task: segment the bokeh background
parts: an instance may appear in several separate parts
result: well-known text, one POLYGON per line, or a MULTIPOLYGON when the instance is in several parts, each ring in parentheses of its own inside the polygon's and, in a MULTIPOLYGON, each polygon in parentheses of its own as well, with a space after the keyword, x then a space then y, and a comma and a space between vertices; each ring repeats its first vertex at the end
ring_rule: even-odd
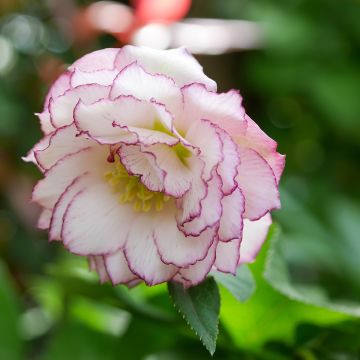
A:
POLYGON ((40 176, 35 167, 22 162, 21 158, 41 136, 38 120, 33 114, 42 110, 42 103, 48 87, 67 66, 85 53, 104 47, 117 47, 129 43, 163 48, 186 45, 204 66, 205 72, 217 81, 220 91, 236 88, 240 89, 247 112, 279 145, 279 151, 287 155, 287 164, 281 184, 282 210, 275 213, 276 226, 256 262, 250 267, 256 283, 253 296, 243 304, 221 287, 222 303, 220 333, 215 359, 360 359, 360 24, 360 2, 355 0, 144 0, 115 2, 76 0, 1 0, 0 5, 0 359, 79 360, 135 359, 155 360, 206 359, 211 358, 169 302, 166 286, 126 288, 100 285, 96 275, 89 273, 85 260, 69 254, 58 244, 49 244, 45 233, 35 230, 39 209, 29 201, 32 186, 40 176))

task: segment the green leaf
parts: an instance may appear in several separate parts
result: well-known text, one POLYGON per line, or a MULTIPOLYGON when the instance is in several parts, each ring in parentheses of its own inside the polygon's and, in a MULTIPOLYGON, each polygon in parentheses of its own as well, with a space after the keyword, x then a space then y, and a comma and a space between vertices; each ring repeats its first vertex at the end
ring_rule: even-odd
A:
POLYGON ((247 265, 241 265, 237 270, 236 276, 229 274, 220 273, 220 272, 213 273, 215 280, 225 287, 235 298, 241 302, 245 301, 255 292, 256 284, 253 276, 247 265))
POLYGON ((265 265, 264 278, 274 289, 293 300, 299 301, 304 303, 321 307, 338 312, 353 316, 360 317, 360 303, 346 301, 330 300, 325 289, 319 286, 309 285, 299 285, 291 281, 286 261, 282 254, 280 246, 281 234, 280 230, 278 230, 278 235, 272 238, 270 244, 270 250, 269 250, 265 265))
POLYGON ((168 289, 175 306, 182 314, 184 318, 200 339, 212 356, 215 352, 218 333, 218 328, 220 305, 220 300, 219 291, 215 280, 211 277, 210 277, 198 286, 197 286, 186 289, 181 285, 173 282, 168 283, 168 289))

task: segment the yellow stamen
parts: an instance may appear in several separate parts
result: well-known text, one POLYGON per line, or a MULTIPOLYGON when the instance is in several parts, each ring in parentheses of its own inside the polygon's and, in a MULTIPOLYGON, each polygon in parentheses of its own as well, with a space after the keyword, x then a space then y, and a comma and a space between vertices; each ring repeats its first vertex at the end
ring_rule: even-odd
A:
POLYGON ((128 203, 133 203, 133 208, 135 212, 149 212, 153 207, 156 211, 160 211, 164 208, 164 204, 170 200, 170 197, 160 192, 153 192, 146 188, 140 181, 139 177, 129 175, 124 167, 117 158, 115 162, 114 170, 105 173, 104 178, 110 185, 115 193, 119 194, 118 199, 119 203, 123 204, 128 203))

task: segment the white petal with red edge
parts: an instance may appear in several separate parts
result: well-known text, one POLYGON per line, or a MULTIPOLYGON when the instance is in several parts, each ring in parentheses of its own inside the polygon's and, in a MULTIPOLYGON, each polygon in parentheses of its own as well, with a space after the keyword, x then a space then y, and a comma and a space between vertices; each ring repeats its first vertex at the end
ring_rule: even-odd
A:
POLYGON ((165 112, 162 106, 137 99, 131 96, 121 96, 114 100, 104 99, 90 105, 87 105, 80 102, 76 107, 74 114, 76 124, 79 130, 89 134, 93 138, 101 143, 112 144, 120 143, 135 144, 139 142, 146 144, 151 144, 160 142, 172 145, 179 142, 178 138, 163 132, 155 130, 156 121, 159 120, 169 132, 172 126, 172 120, 169 114, 165 112))
POLYGON ((118 48, 107 48, 92 52, 82 57, 78 60, 73 63, 68 69, 72 71, 76 69, 85 72, 90 72, 102 70, 110 70, 115 68, 114 64, 116 57, 121 50, 118 48))
POLYGON ((134 175, 140 176, 141 182, 149 189, 156 192, 163 191, 164 189, 164 184, 165 172, 158 167, 153 154, 147 152, 142 150, 140 145, 122 145, 118 152, 122 163, 126 169, 129 174, 134 175))
POLYGON ((128 233, 133 226, 134 214, 132 206, 128 204, 119 204, 117 197, 111 190, 110 185, 104 182, 100 182, 87 187, 75 195, 66 210, 64 217, 64 222, 61 236, 64 244, 72 253, 83 255, 102 255, 112 253, 124 246, 128 233))
POLYGON ((54 83, 51 87, 46 97, 44 109, 44 113, 46 111, 49 105, 50 98, 54 99, 62 95, 68 90, 71 88, 70 80, 71 80, 71 71, 67 71, 61 75, 60 76, 54 83))
POLYGON ((181 89, 184 97, 184 110, 183 115, 176 123, 177 128, 185 132, 191 125, 194 120, 206 119, 216 124, 232 135, 239 134, 245 134, 247 124, 245 120, 245 111, 241 104, 242 99, 238 92, 233 90, 226 93, 220 93, 220 94, 209 91, 201 84, 192 84, 181 89))
POLYGON ((52 214, 51 210, 44 208, 46 209, 43 209, 39 217, 37 224, 37 228, 43 230, 48 229, 50 224, 51 214, 52 214))
POLYGON ((71 89, 67 91, 61 96, 55 99, 51 97, 49 104, 49 111, 51 115, 51 121, 53 126, 57 128, 65 126, 70 124, 74 122, 74 117, 73 113, 76 105, 80 100, 86 104, 90 104, 95 102, 101 99, 107 98, 110 90, 110 86, 104 86, 96 84, 91 84, 87 85, 82 85, 76 88, 71 89))
POLYGON ((34 151, 36 160, 41 167, 46 170, 53 166, 57 161, 67 155, 77 152, 82 149, 96 145, 93 141, 84 137, 77 137, 78 131, 75 125, 70 125, 65 127, 57 129, 55 132, 51 134, 48 142, 48 146, 37 149, 34 151))
POLYGON ((247 147, 252 149, 259 153, 268 163, 271 167, 275 175, 278 184, 281 175, 284 168, 285 162, 285 156, 280 154, 276 150, 278 144, 259 128, 259 127, 250 117, 246 116, 247 128, 245 136, 240 136, 236 138, 237 142, 243 146, 243 147, 247 147))
POLYGON ((165 207, 159 216, 159 221, 154 232, 156 246, 163 262, 173 264, 180 267, 185 267, 205 258, 206 255, 215 238, 217 231, 216 227, 209 228, 203 231, 198 237, 186 236, 178 228, 174 216, 174 211, 165 207))
POLYGON ((51 121, 51 117, 49 112, 47 109, 42 112, 43 113, 38 113, 36 114, 38 117, 40 121, 41 130, 42 130, 44 134, 48 134, 55 130, 55 128, 52 124, 51 121))
POLYGON ((101 70, 90 72, 86 72, 76 69, 72 74, 71 79, 71 86, 74 88, 80 85, 93 84, 105 85, 106 86, 111 85, 119 72, 117 69, 111 70, 101 70))
POLYGON ((136 61, 148 72, 155 74, 159 73, 164 74, 173 78, 178 86, 182 86, 190 83, 197 82, 205 84, 209 90, 216 91, 216 84, 213 80, 206 76, 203 72, 202 66, 189 54, 185 48, 181 48, 168 50, 160 50, 142 47, 138 47, 127 45, 122 48, 115 61, 115 66, 120 70, 126 66, 136 61))
POLYGON ((245 206, 244 197, 239 188, 229 195, 223 197, 222 201, 222 214, 220 222, 219 233, 219 239, 222 241, 229 241, 233 239, 240 238, 242 237, 243 219, 244 208, 245 206))
POLYGON ((141 278, 149 285, 153 285, 171 280, 172 277, 176 274, 177 270, 176 266, 166 264, 161 260, 154 242, 154 232, 156 227, 152 214, 144 214, 144 213, 137 216, 134 222, 134 226, 130 227, 124 251, 125 256, 131 271, 141 278))
POLYGON ((88 258, 89 262, 90 270, 95 271, 98 273, 100 280, 101 283, 104 283, 110 280, 106 270, 105 263, 103 256, 89 256, 88 258))
POLYGON ((256 151, 239 147, 240 163, 236 180, 245 198, 245 208, 244 217, 253 220, 259 219, 261 217, 271 210, 280 208, 280 202, 278 188, 275 176, 270 166, 256 151))
POLYGON ((77 177, 69 184, 65 190, 60 196, 55 205, 52 212, 50 224, 49 229, 49 240, 52 241, 57 240, 61 240, 61 234, 63 226, 64 218, 65 213, 69 205, 73 199, 79 192, 83 190, 88 186, 90 186, 91 178, 86 172, 78 177, 77 177))
POLYGON ((126 284, 138 278, 129 268, 127 261, 122 250, 117 251, 117 252, 104 256, 106 269, 110 279, 113 285, 122 284, 126 284))
POLYGON ((181 90, 172 79, 164 75, 157 74, 153 75, 149 74, 140 66, 136 63, 132 63, 124 68, 118 75, 114 81, 110 94, 112 100, 121 95, 131 95, 143 100, 149 101, 153 99, 157 102, 164 104, 169 111, 175 116, 179 116, 182 110, 183 102, 181 90))
POLYGON ((217 270, 222 272, 234 274, 235 276, 240 256, 240 247, 241 239, 235 239, 228 242, 223 242, 219 241, 216 250, 216 257, 215 266, 217 270))
POLYGON ((207 195, 201 202, 201 209, 200 214, 193 219, 185 223, 180 225, 181 230, 187 235, 197 236, 207 228, 213 226, 219 222, 221 218, 222 214, 222 202, 223 194, 221 189, 222 185, 220 177, 215 170, 212 173, 212 179, 207 183, 208 189, 207 195))
POLYGON ((266 239, 268 231, 272 221, 270 214, 266 214, 265 216, 260 219, 255 221, 245 220, 244 221, 243 237, 240 248, 240 259, 239 264, 246 263, 250 263, 254 261, 263 244, 266 239))
POLYGON ((197 285, 203 281, 204 281, 214 264, 215 260, 217 241, 214 241, 208 252, 207 256, 202 260, 186 268, 180 270, 179 274, 186 280, 185 286, 189 286, 189 285, 193 286, 197 285))

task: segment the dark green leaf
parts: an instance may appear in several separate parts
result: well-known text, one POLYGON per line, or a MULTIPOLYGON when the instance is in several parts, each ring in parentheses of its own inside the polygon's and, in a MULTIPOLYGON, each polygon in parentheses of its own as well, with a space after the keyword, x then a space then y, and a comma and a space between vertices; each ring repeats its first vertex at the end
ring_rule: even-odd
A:
POLYGON ((217 336, 218 336, 218 326, 220 306, 220 298, 218 288, 215 281, 211 276, 205 281, 197 286, 186 289, 181 285, 176 283, 168 283, 168 289, 175 306, 182 314, 186 321, 199 337, 202 342, 211 354, 215 352, 217 336))
POLYGON ((229 291, 235 298, 241 302, 245 301, 255 292, 256 285, 252 274, 247 265, 243 265, 238 268, 236 275, 228 274, 217 272, 213 274, 214 278, 229 291))

